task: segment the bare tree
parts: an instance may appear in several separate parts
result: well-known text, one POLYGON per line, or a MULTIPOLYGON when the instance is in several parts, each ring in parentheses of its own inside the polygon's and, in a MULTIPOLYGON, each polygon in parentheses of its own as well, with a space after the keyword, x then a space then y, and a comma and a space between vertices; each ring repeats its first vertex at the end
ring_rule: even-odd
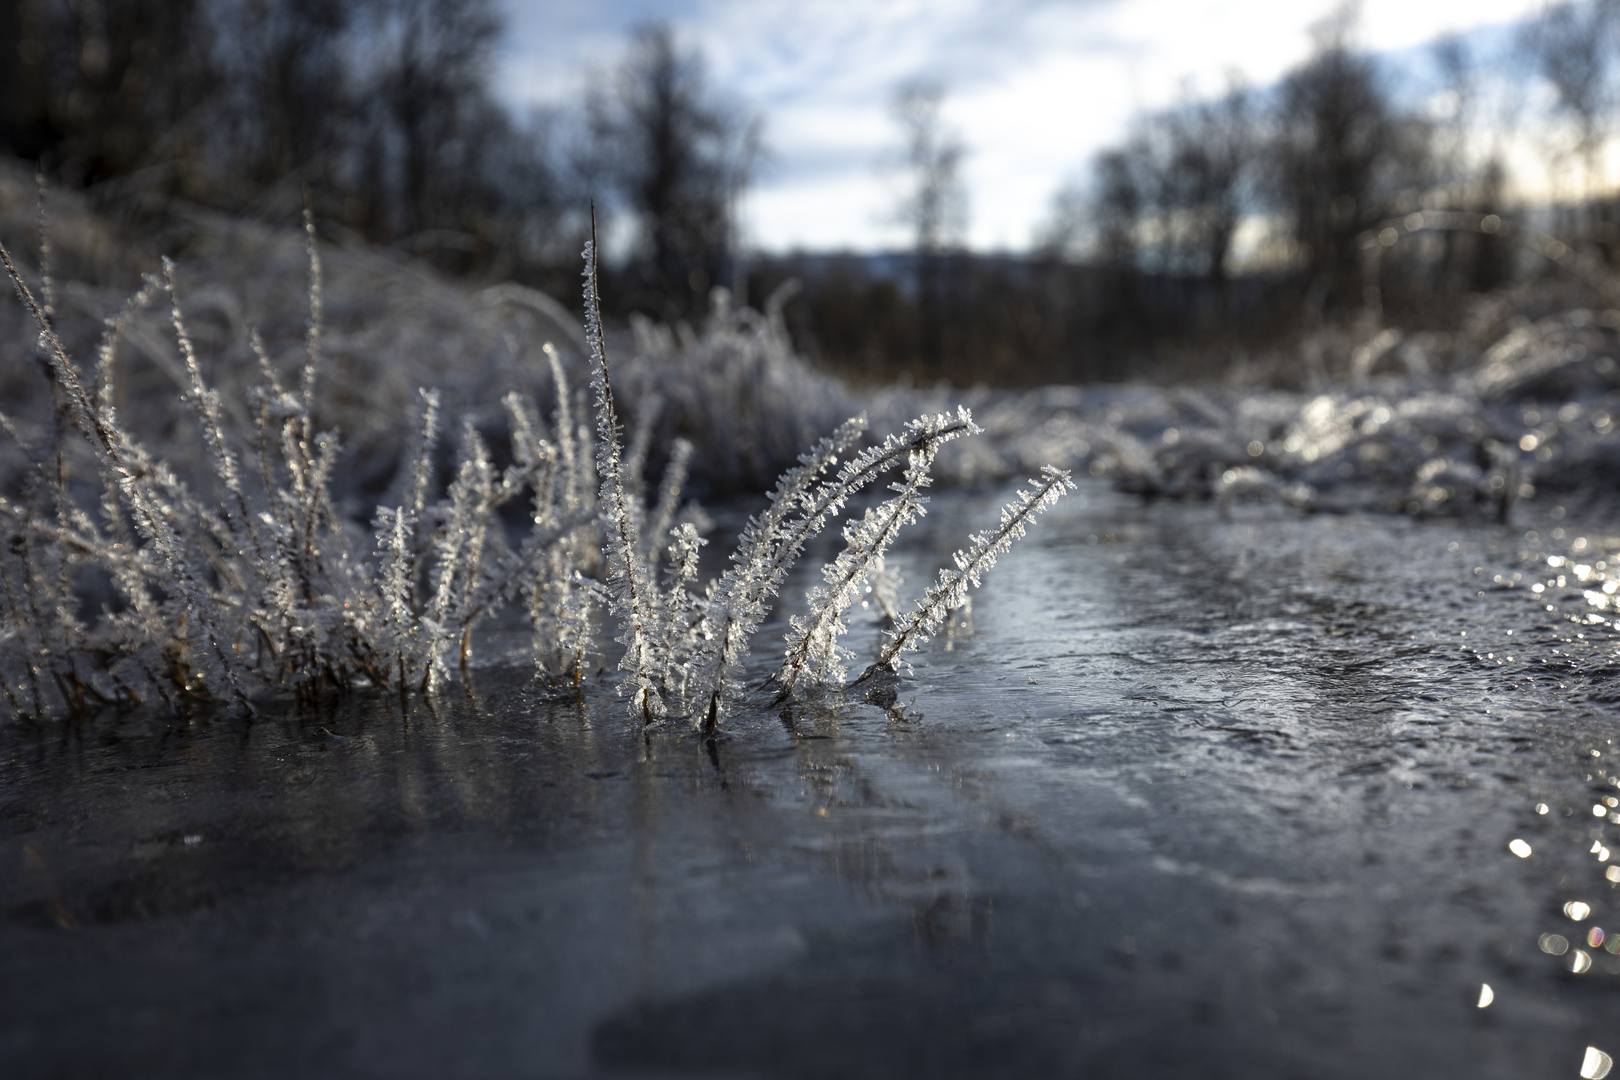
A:
POLYGON ((1401 194, 1420 190, 1427 179, 1429 130, 1422 121, 1395 112, 1373 62, 1349 45, 1355 12, 1347 7, 1318 28, 1316 52, 1310 60, 1285 78, 1280 89, 1274 140, 1268 151, 1271 197, 1288 219, 1293 239, 1305 258, 1310 309, 1319 313, 1333 306, 1361 304, 1360 266, 1356 238, 1366 228, 1397 210, 1401 194))
POLYGON ((1457 34, 1447 34, 1436 40, 1431 47, 1431 57, 1439 75, 1444 97, 1441 120, 1436 129, 1435 151, 1440 167, 1435 178, 1447 189, 1447 202, 1458 207, 1467 204, 1473 173, 1469 159, 1478 99, 1478 63, 1473 51, 1463 37, 1457 34))
POLYGON ((1107 264, 1123 268, 1138 268, 1142 261, 1144 221, 1150 211, 1153 184, 1145 144, 1134 138, 1126 147, 1102 152, 1093 164, 1095 190, 1091 199, 1073 199, 1068 210, 1077 230, 1084 227, 1080 219, 1089 217, 1094 230, 1097 253, 1107 264))
POLYGON ((493 47, 503 27, 492 0, 388 0, 381 32, 381 67, 376 77, 376 96, 385 111, 397 153, 399 219, 394 231, 407 235, 446 225, 455 207, 444 187, 458 188, 455 167, 467 164, 467 138, 488 101, 487 86, 493 47))
MULTIPOLYGON (((1434 188, 1446 208, 1473 211, 1482 215, 1501 212, 1506 173, 1502 161, 1507 117, 1500 117, 1494 125, 1481 122, 1481 59, 1463 36, 1451 33, 1435 41, 1430 51, 1443 88, 1443 109, 1433 131, 1434 188)), ((1506 279, 1511 253, 1509 243, 1499 235, 1445 229, 1438 237, 1441 252, 1434 264, 1430 287, 1439 293, 1488 291, 1506 279)))
POLYGON ((51 63, 45 6, 40 0, 7 0, 0 4, 0 149, 30 160, 38 160, 53 140, 47 76, 51 63))
POLYGON ((1207 300, 1218 313, 1226 307, 1230 254, 1236 230, 1251 201, 1259 131, 1248 91, 1235 82, 1225 94, 1213 100, 1190 100, 1175 108, 1137 120, 1125 145, 1103 152, 1093 161, 1090 191, 1071 190, 1059 196, 1059 216, 1066 246, 1079 241, 1103 262, 1115 306, 1123 313, 1134 310, 1135 275, 1145 273, 1164 276, 1181 283, 1187 307, 1203 309, 1207 300))
POLYGON ((495 0, 0 0, 0 149, 39 161, 53 178, 74 185, 139 175, 143 209, 158 209, 170 194, 237 212, 247 209, 281 221, 294 219, 308 189, 319 217, 358 229, 376 242, 400 243, 451 271, 517 273, 532 281, 552 273, 547 261, 557 254, 560 198, 545 125, 517 123, 491 92, 493 49, 501 29, 495 0))
POLYGON ((959 171, 967 150, 958 137, 944 126, 941 114, 945 94, 942 85, 928 81, 913 81, 900 86, 891 111, 903 138, 898 158, 908 185, 897 209, 896 218, 911 228, 914 238, 915 277, 920 325, 919 338, 923 364, 939 365, 942 361, 944 296, 945 290, 943 256, 946 245, 958 239, 967 222, 967 202, 959 171))
POLYGON ((1552 4, 1525 26, 1519 43, 1541 77, 1551 85, 1557 96, 1556 108, 1574 123, 1576 131, 1575 151, 1584 172, 1585 196, 1591 197, 1597 168, 1597 158, 1615 99, 1612 71, 1617 34, 1620 30, 1620 0, 1585 0, 1552 4))
POLYGON ((352 42, 346 37, 354 25, 354 5, 343 0, 243 0, 229 7, 229 23, 242 29, 222 37, 218 47, 231 90, 222 109, 224 150, 230 165, 217 171, 247 193, 312 183, 323 189, 335 186, 354 123, 355 88, 352 70, 352 42))
POLYGON ((7 0, 0 8, 0 60, 0 142, 23 156, 45 160, 51 171, 68 182, 87 183, 125 175, 153 164, 185 162, 170 175, 181 180, 197 171, 207 105, 218 82, 203 0, 81 0, 70 4, 36 0, 7 0))
POLYGON ((1597 240, 1612 260, 1616 250, 1611 206, 1600 196, 1601 150, 1611 127, 1610 117, 1617 100, 1614 70, 1620 25, 1620 0, 1569 0, 1546 7, 1539 16, 1526 24, 1519 38, 1519 46, 1536 71, 1556 92, 1556 110, 1574 125, 1573 161, 1580 182, 1572 200, 1576 205, 1566 208, 1564 227, 1571 235, 1597 240))
POLYGON ((1163 114, 1156 123, 1163 146, 1155 201, 1160 217, 1159 232, 1176 271, 1205 278, 1224 299, 1231 246, 1247 199, 1257 138, 1248 91, 1236 82, 1225 95, 1213 100, 1192 102, 1163 114))
POLYGON ((698 52, 681 49, 670 26, 655 23, 636 30, 628 58, 611 76, 594 86, 588 105, 596 158, 592 170, 615 190, 621 204, 634 216, 637 232, 633 305, 652 308, 659 315, 673 321, 702 306, 712 285, 727 280, 733 254, 735 205, 761 149, 759 126, 709 88, 704 59, 698 52))
POLYGON ((912 229, 918 254, 937 254, 966 227, 967 204, 959 169, 967 151, 957 136, 944 127, 941 113, 945 94, 943 86, 929 81, 915 81, 902 85, 895 97, 891 113, 902 131, 902 147, 899 157, 908 184, 897 211, 897 219, 912 229))

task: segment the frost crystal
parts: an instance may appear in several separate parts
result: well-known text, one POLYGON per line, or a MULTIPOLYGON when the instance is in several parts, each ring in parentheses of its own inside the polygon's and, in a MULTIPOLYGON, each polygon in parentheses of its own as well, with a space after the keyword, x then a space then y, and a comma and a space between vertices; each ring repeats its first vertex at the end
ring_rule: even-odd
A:
POLYGON ((954 570, 941 570, 938 582, 929 588, 915 610, 902 619, 891 633, 876 662, 863 673, 858 682, 885 668, 893 668, 901 653, 918 647, 939 631, 951 611, 963 605, 968 599, 970 587, 978 587, 999 556, 1009 550, 1015 541, 1023 537, 1032 518, 1049 509, 1074 486, 1070 473, 1047 465, 1031 487, 1019 491, 1014 500, 1002 508, 999 528, 972 535, 970 546, 953 553, 954 570))
MULTIPOLYGON (((1034 514, 1064 490, 1068 475, 1053 472, 1005 515, 1001 529, 980 535, 914 613, 898 618, 884 556, 903 527, 923 515, 931 468, 943 444, 978 432, 968 411, 924 416, 865 448, 866 417, 843 423, 780 477, 765 509, 747 522, 724 573, 703 587, 698 580, 706 517, 685 498, 693 444, 673 439, 657 492, 647 492, 646 461, 666 452, 654 443, 660 402, 645 385, 628 393, 637 430, 627 450, 601 320, 593 239, 584 250, 585 346, 591 389, 571 388, 565 357, 548 344, 534 382, 501 397, 502 410, 467 414, 454 443, 454 476, 440 492, 442 398, 426 389, 387 493, 364 529, 357 507, 332 493, 344 459, 337 435, 316 424, 326 385, 323 274, 312 218, 305 219, 309 311, 298 360, 275 356, 251 328, 246 338, 263 381, 235 403, 210 386, 184 311, 178 269, 168 261, 106 324, 90 370, 70 359, 55 328, 52 293, 36 296, 3 246, 0 259, 38 330, 36 356, 55 397, 53 424, 0 415, 0 433, 17 444, 29 464, 15 495, 0 500, 0 695, 17 715, 80 714, 100 704, 231 702, 248 711, 257 695, 284 691, 306 706, 330 690, 361 686, 432 695, 471 667, 475 627, 508 603, 528 612, 536 675, 548 692, 582 695, 604 608, 623 647, 621 688, 632 716, 645 725, 672 713, 712 729, 742 695, 740 670, 754 638, 806 546, 867 486, 898 473, 887 497, 844 523, 842 552, 824 567, 806 614, 796 618, 774 689, 782 696, 836 688, 852 653, 842 644, 852 603, 869 580, 894 625, 880 664, 921 642, 1034 514), (120 341, 161 293, 200 453, 163 458, 138 441, 115 413, 115 364, 120 341), (119 609, 86 619, 80 589, 90 568, 109 581, 119 609), (548 374, 554 401, 545 419, 533 397, 548 374), (501 507, 526 506, 521 528, 501 507), (173 461, 200 461, 181 478, 173 461)), ((782 359, 787 340, 777 312, 750 322, 718 298, 705 342, 732 392, 782 359)), ((711 403, 718 418, 739 398, 711 403)))
POLYGON ((603 338, 597 282, 595 238, 584 248, 584 287, 587 341, 589 346, 597 415, 597 462, 606 533, 603 551, 606 563, 605 583, 611 612, 619 618, 622 631, 618 639, 626 648, 620 666, 625 672, 631 713, 648 723, 665 715, 662 687, 665 660, 659 604, 640 552, 640 508, 633 499, 621 457, 619 426, 603 338))
MULTIPOLYGON (((810 614, 793 619, 785 662, 773 677, 782 698, 791 694, 802 677, 819 684, 841 683, 845 679, 844 658, 854 655, 838 645, 838 637, 847 631, 844 617, 862 585, 875 570, 900 529, 925 513, 922 492, 930 483, 928 472, 943 440, 937 437, 951 425, 945 416, 936 416, 914 421, 910 432, 919 436, 916 447, 907 453, 908 464, 902 482, 890 486, 898 495, 867 511, 859 522, 850 521, 844 530, 845 547, 835 560, 822 569, 826 584, 809 593, 810 614)), ((958 419, 966 422, 959 430, 963 435, 972 427, 965 411, 958 419)))

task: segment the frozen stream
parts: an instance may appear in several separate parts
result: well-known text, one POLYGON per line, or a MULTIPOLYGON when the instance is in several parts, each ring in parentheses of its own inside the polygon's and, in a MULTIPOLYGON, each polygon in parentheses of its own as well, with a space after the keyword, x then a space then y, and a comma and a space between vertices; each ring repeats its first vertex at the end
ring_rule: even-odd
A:
MULTIPOLYGON (((1578 626, 1579 593, 1523 588, 1577 534, 1598 551, 1613 515, 1569 513, 1558 548, 1547 506, 1519 506, 1513 526, 1241 507, 1225 522, 1211 504, 1145 504, 1090 483, 1040 522, 977 595, 972 633, 922 655, 896 709, 764 710, 737 718, 712 746, 673 726, 644 737, 602 693, 587 707, 539 704, 523 690, 526 672, 484 667, 472 696, 453 686, 436 712, 391 698, 348 704, 321 718, 192 723, 129 718, 1 733, 0 1074, 161 1076, 1402 1077, 1578 1077, 1588 1045, 1620 1057, 1620 961, 1593 930, 1620 930, 1620 902, 1604 872, 1620 858, 1620 810, 1609 812, 1620 673, 1609 628, 1578 626)), ((1005 493, 939 495, 901 562, 913 592, 1005 493)))

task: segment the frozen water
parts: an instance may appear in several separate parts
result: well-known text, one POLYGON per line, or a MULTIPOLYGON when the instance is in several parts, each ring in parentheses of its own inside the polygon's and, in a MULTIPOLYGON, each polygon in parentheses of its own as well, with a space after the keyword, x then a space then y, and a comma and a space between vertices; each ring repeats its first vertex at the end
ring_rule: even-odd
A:
MULTIPOLYGON (((1042 520, 975 601, 972 632, 944 634, 915 657, 915 677, 840 706, 739 711, 724 736, 708 742, 681 725, 629 726, 606 691, 564 706, 528 694, 529 664, 487 666, 428 706, 360 697, 316 715, 171 721, 130 716, 1 733, 0 822, 17 871, 0 879, 0 1071, 11 1077, 71 1072, 177 1076, 710 1075, 741 1076, 1572 1076, 1612 1053, 1620 936, 1609 848, 1619 849, 1611 631, 1571 621, 1590 607, 1577 589, 1495 585, 1578 537, 1606 546, 1616 515, 1525 503, 1512 524, 1360 513, 1306 516, 1285 508, 1139 501, 1092 480, 1042 520)), ((926 580, 1007 495, 937 492, 914 546, 888 556, 909 581, 926 580)), ((844 639, 865 658, 882 640, 874 618, 844 639)), ((800 596, 818 560, 809 559, 783 593, 800 596)))

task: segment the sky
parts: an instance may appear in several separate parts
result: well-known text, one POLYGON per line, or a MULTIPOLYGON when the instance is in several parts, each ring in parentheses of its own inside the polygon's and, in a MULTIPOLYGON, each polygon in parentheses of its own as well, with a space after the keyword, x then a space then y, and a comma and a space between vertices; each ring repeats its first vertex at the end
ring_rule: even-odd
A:
MULTIPOLYGON (((1312 27, 1337 6, 1332 0, 679 0, 659 4, 651 0, 502 0, 509 20, 497 87, 516 108, 574 102, 590 73, 608 69, 622 57, 630 29, 651 20, 668 22, 683 45, 703 51, 713 87, 763 118, 769 155, 742 207, 744 243, 759 250, 879 250, 906 245, 906 232, 892 220, 902 181, 891 167, 899 136, 889 111, 897 86, 910 79, 930 79, 947 89, 944 119, 969 150, 962 168, 970 212, 966 243, 980 251, 1025 249, 1050 217, 1053 193, 1081 176, 1094 152, 1121 141, 1134 114, 1221 92, 1233 74, 1264 88, 1309 55, 1312 27)), ((1542 7, 1540 0, 1362 0, 1356 41, 1371 52, 1410 53, 1446 32, 1488 36, 1542 7)))

